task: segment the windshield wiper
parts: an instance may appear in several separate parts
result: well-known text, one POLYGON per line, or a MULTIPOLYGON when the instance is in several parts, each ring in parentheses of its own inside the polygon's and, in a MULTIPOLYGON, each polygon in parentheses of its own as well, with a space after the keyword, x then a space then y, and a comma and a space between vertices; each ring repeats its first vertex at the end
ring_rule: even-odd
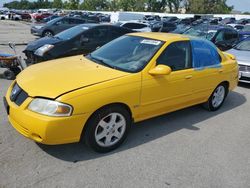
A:
POLYGON ((103 60, 92 56, 90 53, 88 56, 97 63, 108 67, 114 69, 116 69, 116 67, 108 64, 103 60))

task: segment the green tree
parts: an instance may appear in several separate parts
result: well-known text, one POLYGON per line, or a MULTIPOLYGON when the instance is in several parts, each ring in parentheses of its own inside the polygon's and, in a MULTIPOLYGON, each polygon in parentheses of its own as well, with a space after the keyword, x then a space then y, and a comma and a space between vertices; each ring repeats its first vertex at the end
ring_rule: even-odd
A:
POLYGON ((63 4, 62 0, 54 0, 53 2, 53 6, 52 4, 53 8, 57 8, 58 9, 63 8, 63 4))
POLYGON ((222 14, 229 13, 232 11, 233 7, 231 7, 226 4, 226 0, 189 0, 188 5, 187 12, 191 13, 200 14, 215 14, 220 13, 222 14))
POLYGON ((70 0, 66 1, 66 7, 67 9, 76 10, 79 8, 79 4, 80 0, 70 0))
POLYGON ((82 3, 80 7, 82 8, 80 9, 89 10, 104 10, 108 9, 109 4, 110 5, 107 0, 84 0, 84 2, 82 3))

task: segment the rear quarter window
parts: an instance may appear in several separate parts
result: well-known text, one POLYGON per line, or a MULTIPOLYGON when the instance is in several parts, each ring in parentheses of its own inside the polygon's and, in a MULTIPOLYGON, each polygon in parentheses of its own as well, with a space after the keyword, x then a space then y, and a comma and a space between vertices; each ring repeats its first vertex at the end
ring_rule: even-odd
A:
POLYGON ((193 55, 193 67, 196 68, 216 67, 220 66, 221 60, 221 58, 218 52, 216 47, 211 43, 209 41, 201 40, 191 40, 192 52, 193 52, 192 57, 193 55))

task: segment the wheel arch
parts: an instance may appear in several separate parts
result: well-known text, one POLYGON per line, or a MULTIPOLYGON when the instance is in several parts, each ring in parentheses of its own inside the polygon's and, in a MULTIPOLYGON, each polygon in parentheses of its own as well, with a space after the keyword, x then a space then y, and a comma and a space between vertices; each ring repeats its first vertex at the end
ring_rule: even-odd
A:
POLYGON ((88 123, 95 114, 102 110, 106 108, 109 108, 115 106, 119 106, 125 109, 129 112, 131 119, 132 123, 133 121, 133 115, 132 111, 128 105, 124 103, 120 102, 117 102, 113 103, 107 104, 99 108, 92 113, 88 118, 86 122, 83 127, 81 135, 81 139, 82 138, 86 130, 87 126, 88 123))

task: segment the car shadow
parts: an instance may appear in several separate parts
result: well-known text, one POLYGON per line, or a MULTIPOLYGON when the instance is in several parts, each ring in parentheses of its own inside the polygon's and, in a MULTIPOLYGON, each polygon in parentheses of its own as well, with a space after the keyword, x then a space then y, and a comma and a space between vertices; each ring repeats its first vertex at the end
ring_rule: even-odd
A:
POLYGON ((222 107, 218 111, 214 112, 209 112, 205 110, 199 105, 188 108, 171 113, 147 120, 134 124, 126 141, 117 149, 111 152, 103 154, 98 153, 94 152, 81 143, 58 145, 51 146, 39 144, 38 145, 41 149, 50 155, 54 157, 65 161, 74 162, 89 160, 109 155, 136 147, 162 137, 182 129, 188 129, 194 131, 200 131, 199 123, 233 109, 238 107, 245 103, 247 100, 245 96, 239 93, 235 92, 231 92, 228 96, 225 102, 222 107))

